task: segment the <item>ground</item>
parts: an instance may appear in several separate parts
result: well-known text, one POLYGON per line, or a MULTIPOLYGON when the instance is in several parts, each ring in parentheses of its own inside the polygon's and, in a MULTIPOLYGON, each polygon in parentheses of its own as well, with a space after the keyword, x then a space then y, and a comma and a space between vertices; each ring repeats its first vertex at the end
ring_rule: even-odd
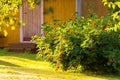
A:
POLYGON ((36 59, 36 54, 22 53, 13 53, 7 52, 4 50, 0 50, 0 80, 120 80, 120 77, 119 76, 109 75, 99 75, 88 73, 90 74, 82 73, 74 73, 70 71, 66 72, 64 72, 61 70, 56 71, 54 68, 52 68, 51 64, 47 62, 39 60, 40 59, 36 59))

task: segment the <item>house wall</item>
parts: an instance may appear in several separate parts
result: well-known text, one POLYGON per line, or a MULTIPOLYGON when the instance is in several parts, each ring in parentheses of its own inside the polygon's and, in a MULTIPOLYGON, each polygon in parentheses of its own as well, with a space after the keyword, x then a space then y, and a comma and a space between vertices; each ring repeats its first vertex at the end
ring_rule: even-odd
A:
POLYGON ((12 43, 16 43, 20 42, 20 27, 18 26, 17 25, 15 30, 11 30, 9 27, 8 32, 7 40, 8 44, 12 43))
MULTIPOLYGON (((6 30, 8 34, 6 37, 2 38, 0 38, 0 47, 4 47, 8 46, 8 44, 12 43, 16 43, 20 42, 20 28, 19 24, 14 24, 15 28, 15 30, 12 30, 10 25, 8 28, 5 23, 4 25, 3 23, 4 29, 6 29, 6 30)), ((19 12, 15 15, 18 16, 19 19, 19 12)))
POLYGON ((11 30, 10 26, 9 28, 8 26, 6 29, 8 33, 8 36, 4 38, 0 38, 0 47, 5 47, 9 45, 7 44, 20 42, 20 33, 19 35, 20 31, 20 30, 18 26, 17 26, 15 30, 11 30))
MULTIPOLYGON (((76 11, 76 0, 49 0, 45 2, 44 3, 44 10, 45 14, 44 12, 44 22, 50 22, 48 23, 52 22, 53 19, 58 19, 64 21, 70 18, 73 18, 73 15, 76 11), (50 8, 51 10, 51 12, 47 11, 49 12, 45 12, 46 10, 50 8)), ((91 9, 96 12, 99 16, 106 15, 108 12, 106 7, 104 7, 102 2, 100 1, 102 0, 81 0, 82 4, 81 2, 82 8, 81 13, 82 11, 82 16, 85 16, 88 12, 89 9, 91 9)), ((11 30, 10 28, 7 28, 8 32, 8 36, 5 38, 0 38, 0 47, 7 46, 8 46, 9 43, 15 43, 20 42, 20 30, 18 26, 15 30, 11 30)))
POLYGON ((94 10, 92 11, 96 13, 100 16, 102 16, 107 14, 108 12, 107 7, 104 6, 102 2, 102 0, 82 0, 81 3, 82 1, 81 5, 82 3, 82 16, 88 15, 87 14, 89 10, 94 10))
POLYGON ((44 13, 45 11, 44 16, 44 22, 50 22, 48 23, 52 22, 53 19, 56 19, 64 21, 68 19, 73 17, 73 13, 75 13, 76 9, 76 0, 47 0, 49 1, 45 1, 44 4, 44 13), (48 11, 48 13, 45 12, 51 7, 53 9, 53 13, 48 11))
MULTIPOLYGON (((68 19, 73 17, 73 15, 76 11, 76 0, 47 0, 49 1, 45 1, 44 4, 44 11, 45 11, 49 8, 51 8, 49 7, 53 8, 53 14, 52 12, 48 12, 47 15, 45 12, 44 16, 44 22, 50 22, 48 23, 52 22, 53 19, 56 19, 64 21, 68 19)), ((102 16, 106 15, 108 12, 107 7, 104 6, 101 0, 81 0, 81 5, 79 6, 83 7, 81 9, 81 15, 83 16, 87 15, 87 14, 89 10, 93 10, 93 13, 94 11, 97 15, 102 16)))

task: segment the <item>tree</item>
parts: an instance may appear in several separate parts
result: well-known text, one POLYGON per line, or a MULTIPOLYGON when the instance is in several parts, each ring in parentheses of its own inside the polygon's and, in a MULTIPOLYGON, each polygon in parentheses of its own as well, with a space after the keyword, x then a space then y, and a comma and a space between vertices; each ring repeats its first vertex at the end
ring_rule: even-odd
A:
MULTIPOLYGON (((8 35, 7 30, 8 26, 9 28, 10 26, 11 30, 15 30, 16 26, 16 24, 18 24, 22 22, 21 20, 20 22, 19 15, 19 9, 22 4, 25 0, 0 0, 0 34, 4 34, 2 35, 7 36, 8 35)), ((27 0, 31 8, 35 8, 34 7, 35 2, 36 4, 40 2, 40 0, 27 0)))
POLYGON ((109 28, 109 30, 112 30, 116 32, 116 31, 120 31, 120 0, 102 0, 104 4, 104 5, 108 6, 109 10, 114 22, 115 22, 115 23, 114 27, 109 28))

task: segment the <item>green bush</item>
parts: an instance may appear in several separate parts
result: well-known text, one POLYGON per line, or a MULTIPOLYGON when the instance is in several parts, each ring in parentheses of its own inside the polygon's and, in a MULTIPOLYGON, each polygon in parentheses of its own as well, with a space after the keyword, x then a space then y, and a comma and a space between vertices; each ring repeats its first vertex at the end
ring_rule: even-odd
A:
POLYGON ((57 21, 55 21, 51 24, 44 24, 44 37, 42 36, 35 36, 34 35, 33 40, 36 40, 37 47, 38 49, 38 56, 40 56, 45 60, 52 62, 56 67, 56 70, 60 68, 64 69, 62 70, 76 69, 80 67, 83 69, 81 70, 89 70, 97 72, 118 73, 120 73, 120 28, 120 15, 119 17, 120 11, 115 9, 120 7, 119 5, 120 3, 119 1, 113 2, 108 2, 107 0, 103 0, 104 4, 108 6, 110 9, 110 15, 101 17, 97 17, 96 15, 92 16, 90 13, 87 17, 82 17, 80 20, 76 17, 65 22, 57 21))
POLYGON ((115 73, 119 73, 120 74, 120 31, 120 18, 119 13, 120 15, 119 7, 120 9, 119 1, 116 1, 110 2, 106 0, 101 0, 105 3, 103 4, 106 5, 110 8, 110 16, 98 17, 93 14, 92 17, 90 13, 86 18, 82 17, 80 20, 77 18, 66 21, 67 22, 54 21, 53 24, 45 24, 44 27, 44 31, 45 35, 44 37, 40 36, 35 36, 34 35, 33 40, 36 40, 39 56, 43 57, 43 59, 51 62, 56 65, 56 69, 62 68, 63 70, 74 69, 72 68, 76 69, 81 66, 82 70, 89 70, 99 72, 115 73))
POLYGON ((53 24, 44 24, 44 30, 45 36, 35 36, 34 35, 33 40, 36 40, 38 51, 39 56, 43 57, 43 59, 52 62, 56 67, 56 69, 62 68, 63 70, 74 69, 72 68, 77 69, 80 65, 82 68, 82 70, 88 70, 95 71, 100 72, 98 71, 107 72, 120 72, 120 30, 118 29, 114 31, 110 29, 115 25, 116 21, 112 20, 111 16, 107 16, 99 18, 96 16, 92 16, 94 17, 88 17, 86 18, 82 17, 81 20, 78 20, 77 18, 69 20, 65 22, 58 21, 54 21, 53 24))

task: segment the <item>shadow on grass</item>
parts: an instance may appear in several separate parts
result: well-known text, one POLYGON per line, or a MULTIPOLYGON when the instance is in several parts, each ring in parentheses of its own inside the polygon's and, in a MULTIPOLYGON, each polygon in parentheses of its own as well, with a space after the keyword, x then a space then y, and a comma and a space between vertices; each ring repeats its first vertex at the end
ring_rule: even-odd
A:
MULTIPOLYGON (((1 60, 0 61, 0 65, 6 66, 10 66, 11 68, 16 67, 21 67, 21 70, 24 71, 24 70, 28 72, 39 74, 42 73, 41 75, 45 76, 44 75, 49 77, 49 75, 52 77, 60 75, 58 76, 63 77, 71 77, 71 75, 76 75, 73 77, 77 77, 80 78, 77 76, 81 76, 83 78, 84 76, 87 77, 89 76, 95 78, 93 77, 101 78, 98 80, 102 79, 100 80, 120 80, 120 77, 119 76, 111 75, 108 74, 108 75, 103 74, 99 75, 98 75, 94 73, 86 72, 88 73, 82 73, 82 75, 78 73, 65 73, 61 72, 61 73, 53 71, 48 68, 45 68, 46 65, 44 64, 40 64, 37 63, 38 59, 36 59, 36 54, 24 53, 16 53, 8 52, 4 50, 0 50, 0 56, 4 58, 5 59, 9 60, 10 57, 11 63, 1 60), (15 60, 19 62, 15 62, 15 64, 11 64, 13 63, 11 62, 15 60), (44 68, 39 68, 39 64, 40 66, 42 65, 43 67, 44 68), (64 75, 64 76, 62 75, 63 73, 64 75), (26 64, 21 64, 24 63, 26 64), (23 66, 18 66, 21 65, 23 66), (38 70, 37 68, 38 66, 38 70), (27 64, 29 65, 26 65, 27 64), (32 67, 29 67, 30 66, 32 67)), ((18 68, 13 69, 16 70, 18 70, 18 68)), ((71 80, 75 80, 77 79, 73 79, 71 80)))
POLYGON ((14 64, 1 60, 0 61, 0 65, 8 66, 15 67, 21 67, 19 66, 14 64))
POLYGON ((120 75, 119 74, 111 73, 101 73, 103 72, 99 73, 88 71, 84 71, 86 72, 81 72, 84 74, 88 76, 96 77, 99 78, 107 80, 120 80, 120 75))
POLYGON ((34 55, 34 53, 24 52, 26 53, 21 53, 9 52, 8 51, 4 49, 0 49, 0 56, 10 56, 14 57, 12 56, 16 57, 23 58, 31 60, 39 61, 43 61, 42 57, 41 59, 40 57, 38 60, 36 52, 34 55))

